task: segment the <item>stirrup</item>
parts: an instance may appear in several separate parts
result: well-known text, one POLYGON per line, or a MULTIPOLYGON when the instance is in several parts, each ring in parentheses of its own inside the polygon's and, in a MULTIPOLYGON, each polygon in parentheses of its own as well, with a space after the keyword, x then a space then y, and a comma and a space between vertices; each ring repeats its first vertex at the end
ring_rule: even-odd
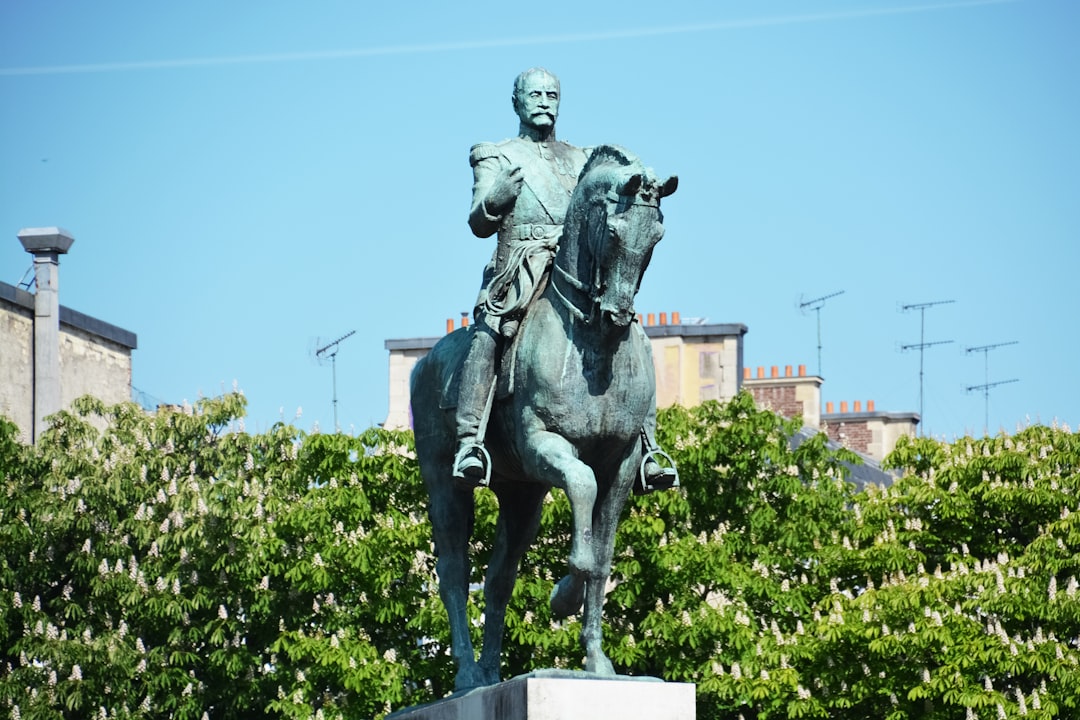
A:
POLYGON ((491 468, 491 460, 490 455, 484 446, 478 442, 464 443, 455 455, 453 469, 453 477, 475 486, 486 487, 490 486, 491 468), (459 468, 463 460, 471 454, 476 454, 480 459, 484 472, 482 478, 463 474, 459 468))
POLYGON ((643 455, 639 468, 638 483, 636 488, 637 494, 644 494, 656 491, 680 487, 678 470, 673 459, 664 451, 658 448, 647 450, 643 455), (645 468, 651 459, 662 471, 650 481, 646 476, 645 468), (660 464, 660 459, 664 460, 666 464, 660 464))

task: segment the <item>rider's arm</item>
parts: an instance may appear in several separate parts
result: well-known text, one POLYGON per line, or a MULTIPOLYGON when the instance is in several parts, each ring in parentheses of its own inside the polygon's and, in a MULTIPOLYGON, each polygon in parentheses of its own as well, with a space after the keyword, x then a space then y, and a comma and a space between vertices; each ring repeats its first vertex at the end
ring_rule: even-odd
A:
POLYGON ((472 205, 469 216, 469 225, 476 237, 485 238, 497 233, 503 216, 490 213, 485 202, 502 167, 501 155, 495 145, 488 143, 481 143, 473 147, 470 153, 470 163, 473 169, 474 181, 472 205))

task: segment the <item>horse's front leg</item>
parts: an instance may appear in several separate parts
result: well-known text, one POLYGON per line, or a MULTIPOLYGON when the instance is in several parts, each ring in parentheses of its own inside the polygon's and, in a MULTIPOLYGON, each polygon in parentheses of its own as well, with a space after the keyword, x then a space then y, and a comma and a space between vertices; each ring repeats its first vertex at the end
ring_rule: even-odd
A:
POLYGON ((596 571, 588 578, 582 626, 581 639, 586 655, 585 669, 590 672, 612 676, 616 674, 614 667, 602 648, 602 621, 606 587, 610 576, 615 542, 616 530, 622 511, 636 478, 641 459, 640 448, 635 441, 628 451, 628 456, 623 459, 611 484, 604 487, 597 501, 593 524, 593 549, 597 564, 596 571))
POLYGON ((526 435, 522 455, 524 469, 529 476, 564 490, 570 502, 572 517, 572 532, 568 574, 556 586, 551 599, 551 607, 555 617, 565 617, 578 611, 583 600, 586 579, 595 572, 596 564, 593 549, 593 537, 592 518, 597 492, 596 480, 592 470, 578 459, 572 445, 564 438, 552 432, 540 431, 526 435))

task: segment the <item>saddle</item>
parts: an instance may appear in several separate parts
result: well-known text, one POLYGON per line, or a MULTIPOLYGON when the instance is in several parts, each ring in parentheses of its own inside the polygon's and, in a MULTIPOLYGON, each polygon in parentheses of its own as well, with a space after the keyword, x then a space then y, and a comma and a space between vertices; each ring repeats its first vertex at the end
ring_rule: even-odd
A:
MULTIPOLYGON (((514 369, 517 345, 520 337, 519 329, 526 321, 537 299, 545 289, 550 277, 550 264, 544 271, 536 285, 533 295, 520 317, 504 318, 502 323, 504 331, 496 345, 495 369, 496 377, 495 400, 504 400, 514 393, 514 369), (512 334, 506 336, 505 327, 512 323, 514 327, 512 334)), ((461 374, 467 352, 462 352, 456 362, 444 366, 441 380, 443 391, 441 396, 440 409, 452 409, 457 407, 460 389, 461 374)), ((475 325, 455 331, 464 335, 466 347, 471 338, 475 325)))

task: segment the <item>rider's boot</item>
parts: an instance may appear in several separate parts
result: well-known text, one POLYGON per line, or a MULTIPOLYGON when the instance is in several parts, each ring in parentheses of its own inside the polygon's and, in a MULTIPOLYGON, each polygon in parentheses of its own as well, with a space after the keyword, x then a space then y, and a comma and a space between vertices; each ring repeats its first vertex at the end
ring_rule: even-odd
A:
POLYGON ((646 418, 641 433, 644 459, 639 480, 639 487, 634 489, 640 494, 677 487, 679 483, 678 473, 673 462, 666 452, 661 450, 655 440, 656 416, 654 408, 646 418), (667 463, 662 465, 657 459, 663 458, 667 463))
POLYGON ((473 327, 471 343, 462 370, 456 418, 457 450, 454 460, 453 477, 469 487, 485 485, 490 476, 489 459, 480 437, 485 428, 481 428, 494 377, 494 357, 496 343, 494 333, 485 323, 477 322, 473 327))

